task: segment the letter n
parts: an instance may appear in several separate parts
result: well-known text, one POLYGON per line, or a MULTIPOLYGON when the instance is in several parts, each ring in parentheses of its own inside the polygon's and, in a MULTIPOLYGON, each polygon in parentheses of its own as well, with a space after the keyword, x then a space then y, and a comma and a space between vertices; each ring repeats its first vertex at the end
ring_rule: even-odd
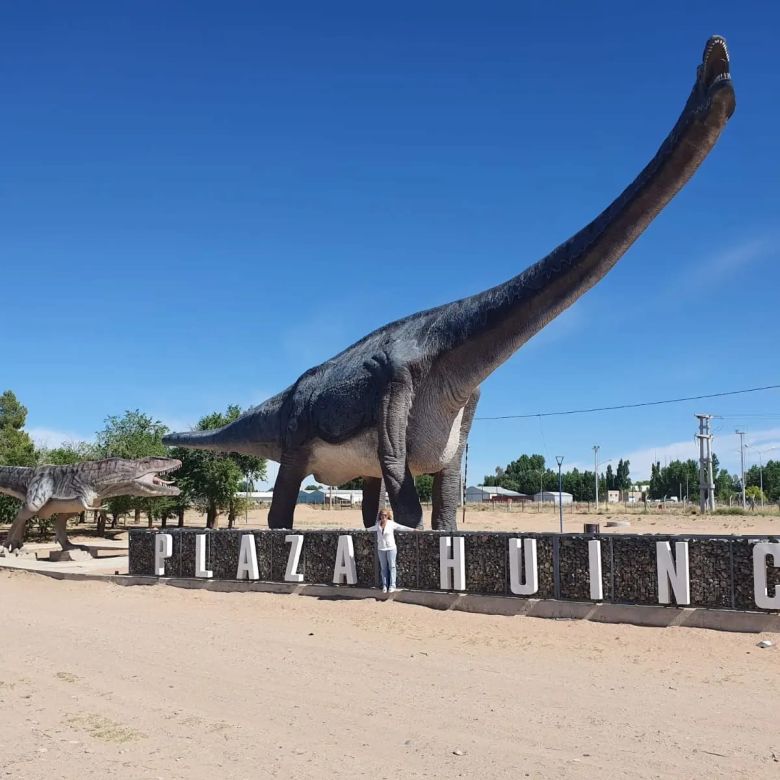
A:
POLYGON ((673 592, 676 605, 690 605, 690 592, 688 542, 675 542, 675 555, 673 560, 669 542, 656 542, 658 588, 658 599, 660 604, 671 604, 671 592, 673 592))

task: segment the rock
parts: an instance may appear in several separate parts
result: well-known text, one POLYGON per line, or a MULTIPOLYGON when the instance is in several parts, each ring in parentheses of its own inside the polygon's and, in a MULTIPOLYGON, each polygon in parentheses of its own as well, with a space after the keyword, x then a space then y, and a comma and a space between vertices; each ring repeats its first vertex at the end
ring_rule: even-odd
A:
POLYGON ((761 641, 757 643, 757 646, 761 648, 768 648, 774 646, 774 642, 770 640, 761 640, 761 641))
POLYGON ((464 756, 466 752, 460 749, 456 749, 452 751, 453 753, 453 755, 460 756, 464 756))
POLYGON ((611 520, 606 522, 606 527, 630 527, 631 524, 630 521, 624 520, 611 520))

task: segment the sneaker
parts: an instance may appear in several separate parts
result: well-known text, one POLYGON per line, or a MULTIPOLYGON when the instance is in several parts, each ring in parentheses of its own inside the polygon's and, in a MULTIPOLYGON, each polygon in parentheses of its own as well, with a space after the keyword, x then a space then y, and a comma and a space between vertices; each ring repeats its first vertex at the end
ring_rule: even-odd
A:
POLYGON ((387 586, 383 586, 382 591, 383 593, 387 593, 388 591, 388 590, 387 586))
POLYGON ((392 593, 395 592, 399 589, 395 587, 390 587, 388 591, 392 593))

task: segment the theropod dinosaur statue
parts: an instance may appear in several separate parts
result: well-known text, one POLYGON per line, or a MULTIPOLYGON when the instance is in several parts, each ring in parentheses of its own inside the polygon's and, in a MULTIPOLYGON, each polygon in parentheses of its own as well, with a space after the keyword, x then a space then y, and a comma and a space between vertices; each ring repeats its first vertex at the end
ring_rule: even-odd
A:
POLYGON ((529 339, 603 277, 697 169, 716 142, 736 106, 725 40, 714 36, 707 42, 695 82, 682 114, 653 159, 623 193, 592 222, 538 263, 505 283, 471 297, 410 316, 380 328, 331 359, 303 374, 294 385, 244 414, 241 418, 216 431, 171 434, 163 440, 170 445, 248 453, 280 462, 268 523, 273 528, 291 528, 301 481, 309 472, 326 484, 338 484, 358 476, 364 477, 363 522, 374 524, 383 477, 397 521, 412 527, 421 527, 422 513, 413 478, 415 474, 434 474, 432 528, 455 529, 462 454, 475 411, 481 382, 529 339))
POLYGON ((142 497, 179 496, 180 490, 157 475, 174 471, 181 466, 181 461, 170 458, 150 457, 136 460, 114 458, 71 465, 46 465, 33 468, 8 466, 0 467, 0 493, 19 499, 23 502, 11 527, 4 545, 9 551, 23 546, 25 523, 34 516, 46 519, 54 516, 56 538, 64 550, 76 547, 68 539, 66 529, 68 519, 86 510, 99 508, 102 502, 109 498, 127 495, 142 497))

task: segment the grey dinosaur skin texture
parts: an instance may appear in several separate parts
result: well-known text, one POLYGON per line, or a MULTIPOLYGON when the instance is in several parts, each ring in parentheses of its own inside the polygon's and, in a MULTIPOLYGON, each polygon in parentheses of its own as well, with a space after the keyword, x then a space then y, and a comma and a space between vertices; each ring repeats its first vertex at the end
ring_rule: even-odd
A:
POLYGON ((233 423, 215 431, 170 434, 164 441, 170 445, 255 454, 281 463, 268 520, 271 528, 291 528, 301 480, 310 473, 325 484, 339 484, 358 476, 364 477, 364 524, 374 524, 383 478, 397 522, 422 528, 422 510, 413 481, 415 474, 434 474, 432 528, 455 530, 462 455, 478 400, 480 383, 530 338, 574 302, 605 275, 697 169, 716 142, 736 106, 725 40, 716 36, 707 42, 692 90, 680 117, 653 159, 619 197, 585 228, 519 275, 483 293, 410 316, 380 328, 327 361, 303 374, 294 385, 249 411, 233 423))
POLYGON ((97 509, 105 499, 124 495, 146 497, 179 496, 180 490, 159 476, 180 469, 181 461, 170 458, 151 457, 135 460, 114 458, 71 465, 45 465, 34 468, 18 467, 0 467, 0 493, 20 499, 23 503, 11 527, 4 545, 9 551, 23 546, 25 525, 34 515, 45 519, 54 517, 56 538, 64 550, 77 547, 69 542, 66 531, 67 519, 89 509, 97 509))

